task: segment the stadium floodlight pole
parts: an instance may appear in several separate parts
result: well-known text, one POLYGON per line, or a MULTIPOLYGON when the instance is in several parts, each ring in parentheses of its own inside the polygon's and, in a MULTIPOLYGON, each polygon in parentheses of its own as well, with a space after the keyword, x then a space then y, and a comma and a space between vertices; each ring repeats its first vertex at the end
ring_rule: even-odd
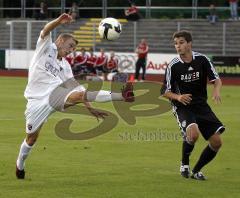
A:
POLYGON ((105 19, 107 16, 107 0, 105 0, 105 19))
POLYGON ((21 0, 21 18, 25 18, 26 16, 26 8, 25 10, 26 6, 26 0, 21 0))
POLYGON ((222 44, 222 55, 225 56, 226 54, 226 24, 224 21, 223 26, 223 34, 222 39, 223 37, 222 44))
POLYGON ((65 0, 61 0, 61 13, 65 13, 65 9, 66 1, 65 0))
POLYGON ((196 1, 198 0, 192 0, 192 19, 196 19, 196 7, 197 5, 196 6, 197 2, 196 1))
POLYGON ((31 37, 32 23, 31 21, 27 21, 27 33, 26 46, 27 50, 30 50, 31 48, 31 37))
POLYGON ((177 31, 180 31, 181 29, 181 22, 178 21, 177 24, 177 31))
POLYGON ((146 0, 146 6, 145 17, 147 18, 151 18, 151 0, 146 0))
POLYGON ((198 5, 198 0, 192 0, 192 19, 197 19, 198 15, 197 11, 198 12, 197 8, 198 9, 197 7, 198 5))
POLYGON ((134 43, 133 41, 133 49, 134 53, 137 45, 136 41, 137 39, 137 22, 136 21, 132 22, 134 23, 134 27, 133 31, 134 29, 133 36, 134 37, 133 39, 134 43))
POLYGON ((13 49, 13 32, 14 34, 13 29, 13 21, 7 21, 6 24, 7 25, 11 26, 10 27, 10 32, 9 45, 10 50, 13 49))
POLYGON ((105 4, 105 0, 102 0, 102 18, 106 18, 104 16, 104 9, 105 5, 104 7, 105 4))
POLYGON ((95 53, 96 49, 96 35, 97 27, 96 29, 96 24, 94 21, 93 27, 93 31, 94 29, 93 34, 93 50, 95 53))
POLYGON ((102 18, 106 18, 107 16, 107 0, 102 0, 102 18))

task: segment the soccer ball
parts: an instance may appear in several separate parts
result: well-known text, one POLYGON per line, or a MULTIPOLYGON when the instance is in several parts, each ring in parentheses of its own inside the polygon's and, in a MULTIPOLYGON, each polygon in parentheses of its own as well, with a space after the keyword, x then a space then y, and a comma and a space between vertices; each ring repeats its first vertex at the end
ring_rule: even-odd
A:
POLYGON ((117 19, 113 18, 104 18, 99 24, 98 30, 99 32, 100 38, 108 40, 113 41, 119 38, 120 35, 122 30, 121 25, 117 19))

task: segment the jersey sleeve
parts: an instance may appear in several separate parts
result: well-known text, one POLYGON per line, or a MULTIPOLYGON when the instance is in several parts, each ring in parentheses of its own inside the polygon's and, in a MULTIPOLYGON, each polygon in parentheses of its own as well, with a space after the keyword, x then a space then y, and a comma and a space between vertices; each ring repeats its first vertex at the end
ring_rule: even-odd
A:
POLYGON ((172 91, 173 84, 172 73, 172 67, 170 67, 168 66, 165 72, 165 75, 163 84, 160 93, 161 91, 161 95, 166 94, 164 93, 168 92, 172 91))
POLYGON ((36 48, 36 49, 39 53, 40 51, 42 52, 49 47, 52 43, 51 32, 43 38, 41 38, 41 34, 42 32, 41 30, 39 37, 37 41, 36 48))
POLYGON ((67 60, 65 59, 64 58, 64 63, 66 67, 65 66, 64 75, 64 79, 67 80, 73 78, 74 78, 71 67, 67 60))
POLYGON ((216 70, 215 69, 214 65, 213 64, 210 60, 210 59, 206 57, 207 72, 207 74, 209 81, 216 81, 214 80, 219 79, 219 76, 216 70))

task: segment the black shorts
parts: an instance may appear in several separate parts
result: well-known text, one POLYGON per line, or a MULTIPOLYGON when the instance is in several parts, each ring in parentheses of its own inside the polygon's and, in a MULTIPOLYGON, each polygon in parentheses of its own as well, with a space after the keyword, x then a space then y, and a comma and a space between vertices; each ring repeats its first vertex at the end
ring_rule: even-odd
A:
POLYGON ((221 122, 216 116, 208 104, 204 103, 206 104, 200 104, 187 106, 175 107, 174 105, 174 114, 177 119, 180 128, 184 139, 185 139, 186 135, 186 130, 190 125, 195 123, 197 124, 200 131, 205 140, 208 140, 215 132, 222 133, 225 131, 225 128, 221 122))

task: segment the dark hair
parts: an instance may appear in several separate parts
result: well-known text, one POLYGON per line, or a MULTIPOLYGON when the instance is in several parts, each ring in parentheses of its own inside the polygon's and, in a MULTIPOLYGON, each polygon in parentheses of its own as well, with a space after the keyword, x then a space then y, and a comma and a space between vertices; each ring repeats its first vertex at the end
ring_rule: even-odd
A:
POLYGON ((172 38, 174 39, 177 38, 182 37, 188 42, 192 42, 192 36, 190 32, 186 30, 180 30, 182 31, 178 31, 174 33, 172 38))
POLYGON ((78 40, 76 40, 74 36, 72 34, 66 33, 62 33, 57 37, 59 38, 63 38, 65 40, 71 38, 75 41, 76 45, 78 44, 78 40))

